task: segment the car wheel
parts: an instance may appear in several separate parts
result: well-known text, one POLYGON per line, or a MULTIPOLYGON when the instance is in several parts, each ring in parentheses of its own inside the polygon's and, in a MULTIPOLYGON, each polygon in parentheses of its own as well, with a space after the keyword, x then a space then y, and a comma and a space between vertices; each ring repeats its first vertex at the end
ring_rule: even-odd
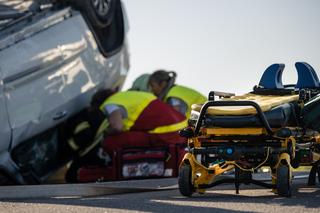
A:
POLYGON ((194 187, 191 182, 191 166, 186 164, 184 165, 182 165, 179 170, 178 184, 180 193, 184 196, 189 197, 193 194, 194 190, 194 187))
POLYGON ((107 26, 112 22, 116 8, 117 4, 121 4, 119 0, 83 0, 79 1, 75 0, 71 0, 71 2, 74 6, 78 7, 89 20, 92 25, 96 27, 103 28, 107 26))

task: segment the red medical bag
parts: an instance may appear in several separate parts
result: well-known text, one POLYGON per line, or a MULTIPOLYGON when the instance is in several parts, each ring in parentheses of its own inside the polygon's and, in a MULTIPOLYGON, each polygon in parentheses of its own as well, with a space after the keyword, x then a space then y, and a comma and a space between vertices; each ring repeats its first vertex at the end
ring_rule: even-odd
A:
POLYGON ((157 147, 135 147, 116 150, 110 166, 105 167, 99 166, 88 166, 80 168, 78 172, 78 182, 87 182, 106 181, 135 179, 169 177, 174 177, 178 176, 179 165, 185 153, 185 147, 181 144, 171 144, 167 146, 157 147))

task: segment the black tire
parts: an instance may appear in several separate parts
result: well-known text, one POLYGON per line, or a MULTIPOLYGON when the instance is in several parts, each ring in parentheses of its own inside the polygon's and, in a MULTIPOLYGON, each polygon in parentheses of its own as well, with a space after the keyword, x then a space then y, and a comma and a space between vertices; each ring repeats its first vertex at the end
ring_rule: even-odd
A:
POLYGON ((286 197, 290 197, 291 195, 291 186, 290 171, 288 165, 281 165, 277 170, 277 182, 276 184, 278 195, 286 197))
POLYGON ((113 19, 117 5, 120 4, 120 0, 68 0, 72 3, 71 4, 79 8, 83 13, 89 20, 91 24, 95 27, 102 28, 109 26, 113 19))
POLYGON ((185 164, 181 166, 179 170, 178 184, 180 193, 184 196, 189 197, 193 194, 194 190, 194 188, 191 182, 191 166, 186 164, 185 164))

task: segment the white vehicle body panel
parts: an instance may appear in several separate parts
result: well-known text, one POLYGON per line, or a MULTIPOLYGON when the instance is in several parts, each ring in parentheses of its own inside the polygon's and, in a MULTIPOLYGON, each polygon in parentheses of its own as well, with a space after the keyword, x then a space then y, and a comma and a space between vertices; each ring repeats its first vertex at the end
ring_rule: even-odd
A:
POLYGON ((120 76, 119 69, 119 57, 125 57, 120 53, 107 60, 100 53, 91 32, 86 25, 81 15, 75 15, 62 22, 56 24, 45 31, 41 31, 22 41, 1 51, 0 56, 0 65, 4 82, 4 90, 7 101, 10 122, 13 133, 12 144, 14 147, 18 143, 40 132, 53 126, 67 115, 74 114, 85 106, 93 93, 88 91, 106 83, 109 87, 113 85, 120 76), (89 93, 85 96, 77 97, 82 93, 89 93), (24 76, 23 73, 33 72, 24 76), (70 101, 73 99, 77 99, 77 101, 70 101), (75 80, 77 84, 72 83, 75 80), (69 106, 68 103, 74 103, 69 106), (103 81, 107 78, 107 82, 103 81))
POLYGON ((5 103, 5 98, 3 94, 3 83, 0 79, 0 128, 1 126, 0 131, 0 153, 4 150, 8 150, 9 146, 9 142, 11 138, 11 132, 8 119, 5 103))
MULTIPOLYGON (((12 176, 20 170, 10 157, 11 150, 31 138, 45 131, 55 127, 89 105, 92 96, 99 88, 121 88, 129 69, 129 56, 125 37, 120 50, 111 56, 105 57, 99 49, 97 41, 92 31, 80 13, 68 7, 45 15, 33 23, 20 28, 16 32, 0 37, 0 147, 0 171, 5 170, 12 176)), ((125 33, 128 29, 126 15, 123 10, 125 33)), ((21 177, 17 175, 18 182, 23 183, 21 177)))

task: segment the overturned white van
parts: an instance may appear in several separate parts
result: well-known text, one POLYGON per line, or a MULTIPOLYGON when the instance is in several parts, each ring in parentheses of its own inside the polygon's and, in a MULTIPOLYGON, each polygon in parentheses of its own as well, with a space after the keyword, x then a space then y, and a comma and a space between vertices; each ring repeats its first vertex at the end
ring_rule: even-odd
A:
POLYGON ((63 1, 48 0, 20 1, 8 1, 0 0, 0 142, 0 184, 13 183, 25 184, 32 183, 41 183, 57 169, 68 161, 68 156, 63 155, 57 129, 62 122, 76 114, 89 105, 92 94, 102 88, 121 88, 123 84, 129 68, 128 52, 126 43, 127 23, 126 15, 120 0, 87 0, 79 1, 75 0, 63 1))

